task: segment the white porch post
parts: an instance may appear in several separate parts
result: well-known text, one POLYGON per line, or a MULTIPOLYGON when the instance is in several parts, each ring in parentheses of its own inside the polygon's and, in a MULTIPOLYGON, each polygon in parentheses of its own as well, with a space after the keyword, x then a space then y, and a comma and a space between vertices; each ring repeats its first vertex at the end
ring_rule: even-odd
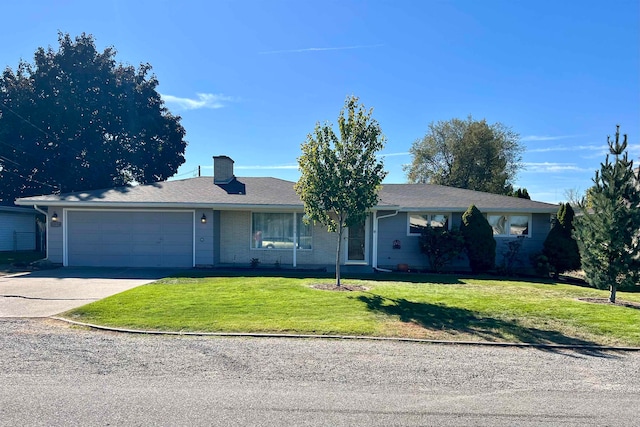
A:
POLYGON ((297 232, 297 214, 295 211, 293 214, 293 235, 294 233, 293 240, 293 267, 295 268, 297 265, 297 247, 298 243, 297 232))
POLYGON ((377 211, 373 211, 373 235, 372 260, 372 266, 375 270, 377 268, 378 254, 378 226, 377 211))

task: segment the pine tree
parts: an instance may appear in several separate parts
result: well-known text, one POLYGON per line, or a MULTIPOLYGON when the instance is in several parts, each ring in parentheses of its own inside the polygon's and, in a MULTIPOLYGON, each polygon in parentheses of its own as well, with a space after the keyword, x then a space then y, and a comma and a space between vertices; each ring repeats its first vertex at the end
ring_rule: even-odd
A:
POLYGON ((496 242, 493 236, 493 230, 491 226, 475 205, 471 205, 462 216, 462 224, 460 230, 464 236, 466 252, 469 260, 471 270, 475 273, 481 273, 492 269, 495 265, 496 242))
POLYGON ((640 191, 637 187, 640 177, 633 169, 633 162, 628 159, 627 149, 627 135, 620 141, 619 125, 616 131, 615 140, 607 139, 611 156, 615 157, 615 163, 610 163, 608 154, 600 170, 596 172, 590 194, 590 207, 584 199, 580 204, 582 215, 576 218, 575 235, 581 255, 583 268, 590 284, 598 289, 610 289, 610 302, 615 303, 617 289, 626 290, 636 287, 640 280, 640 191))
POLYGON ((580 256, 577 244, 572 235, 574 229, 573 222, 575 214, 570 204, 561 204, 558 212, 551 229, 544 243, 543 253, 548 259, 549 263, 553 268, 555 278, 557 279, 560 274, 569 271, 580 269, 580 256))

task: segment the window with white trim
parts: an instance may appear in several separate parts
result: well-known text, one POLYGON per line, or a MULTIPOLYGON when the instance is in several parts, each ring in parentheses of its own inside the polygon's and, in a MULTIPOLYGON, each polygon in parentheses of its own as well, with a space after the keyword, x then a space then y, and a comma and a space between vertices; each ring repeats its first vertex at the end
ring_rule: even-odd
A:
POLYGON ((446 229, 450 229, 450 214, 444 213, 410 213, 408 216, 407 234, 410 236, 417 236, 421 234, 421 230, 426 226, 430 226, 434 228, 441 227, 446 229))
POLYGON ((493 234, 496 236, 529 236, 531 218, 530 215, 515 214, 517 215, 497 214, 488 214, 487 219, 493 230, 493 234))
POLYGON ((301 213, 296 215, 296 229, 297 239, 294 240, 294 213, 264 213, 254 212, 252 215, 252 234, 251 249, 293 249, 294 245, 294 241, 297 241, 297 250, 312 250, 312 228, 311 224, 305 224, 301 213))

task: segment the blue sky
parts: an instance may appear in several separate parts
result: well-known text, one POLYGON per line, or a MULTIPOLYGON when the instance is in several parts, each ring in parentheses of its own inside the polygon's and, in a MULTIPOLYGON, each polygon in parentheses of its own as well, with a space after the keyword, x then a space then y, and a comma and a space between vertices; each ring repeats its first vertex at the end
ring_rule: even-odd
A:
POLYGON ((347 95, 356 95, 374 114, 388 139, 384 154, 389 183, 407 182, 401 165, 410 163, 409 147, 425 134, 429 123, 471 116, 507 125, 522 136, 524 169, 519 174, 515 185, 527 188, 534 199, 553 203, 566 200, 567 190, 585 191, 606 153, 606 135, 614 135, 616 123, 629 135, 629 155, 640 164, 640 3, 636 0, 589 1, 505 0, 467 1, 403 0, 339 1, 283 0, 243 1, 85 1, 24 1, 3 3, 3 24, 0 28, 0 66, 15 68, 21 58, 30 61, 38 46, 57 46, 57 32, 94 34, 98 48, 116 47, 118 61, 130 64, 150 63, 160 82, 159 88, 170 111, 181 116, 189 145, 177 178, 190 178, 201 165, 203 175, 212 175, 212 156, 224 154, 234 158, 237 176, 272 176, 296 181, 300 145, 318 122, 335 122, 347 95))

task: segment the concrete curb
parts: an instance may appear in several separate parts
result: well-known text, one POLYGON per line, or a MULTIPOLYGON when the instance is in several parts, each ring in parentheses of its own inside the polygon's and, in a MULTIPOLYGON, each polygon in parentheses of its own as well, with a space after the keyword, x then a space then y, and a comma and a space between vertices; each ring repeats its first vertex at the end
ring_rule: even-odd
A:
POLYGON ((382 337, 331 335, 261 333, 208 332, 195 332, 140 330, 110 327, 75 321, 61 317, 51 316, 47 318, 75 325, 106 331, 133 334, 182 336, 225 337, 273 338, 306 339, 360 340, 373 341, 408 342, 416 343, 450 345, 505 347, 535 348, 546 349, 561 349, 603 351, 626 351, 631 352, 640 351, 640 347, 610 346, 586 345, 519 343, 477 341, 460 341, 438 340, 394 337, 382 337))

